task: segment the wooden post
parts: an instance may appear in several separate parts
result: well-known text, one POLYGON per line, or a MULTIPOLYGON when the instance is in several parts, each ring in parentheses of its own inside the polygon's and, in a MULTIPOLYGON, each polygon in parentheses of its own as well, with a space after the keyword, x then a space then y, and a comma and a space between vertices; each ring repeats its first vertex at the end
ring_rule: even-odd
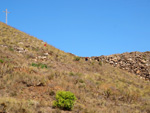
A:
POLYGON ((2 11, 6 13, 6 25, 7 23, 7 14, 11 12, 8 12, 7 9, 5 10, 7 11, 2 11))

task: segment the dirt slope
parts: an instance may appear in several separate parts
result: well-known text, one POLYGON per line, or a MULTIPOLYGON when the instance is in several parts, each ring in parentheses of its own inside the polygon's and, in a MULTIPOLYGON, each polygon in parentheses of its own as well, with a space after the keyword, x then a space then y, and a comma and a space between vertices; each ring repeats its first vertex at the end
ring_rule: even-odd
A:
POLYGON ((76 56, 69 53, 66 53, 34 37, 24 33, 1 22, 0 23, 0 112, 5 113, 63 113, 67 112, 74 113, 114 113, 118 112, 125 113, 150 113, 150 82, 142 79, 134 74, 128 72, 117 67, 118 66, 114 67, 107 63, 93 60, 85 61, 85 58, 80 58, 76 56), (72 111, 66 111, 58 109, 52 107, 52 103, 55 99, 55 95, 58 90, 69 91, 74 93, 77 98, 77 100, 72 111))

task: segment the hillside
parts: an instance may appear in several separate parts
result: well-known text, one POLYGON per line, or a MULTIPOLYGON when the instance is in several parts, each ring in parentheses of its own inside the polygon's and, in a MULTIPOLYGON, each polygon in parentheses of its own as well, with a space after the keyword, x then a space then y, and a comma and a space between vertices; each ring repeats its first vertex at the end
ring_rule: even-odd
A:
POLYGON ((123 70, 118 66, 115 67, 110 65, 108 62, 104 62, 104 60, 91 60, 85 61, 85 58, 81 58, 72 54, 64 52, 34 37, 20 31, 5 24, 0 21, 0 112, 3 113, 69 113, 133 113, 150 113, 150 82, 142 79, 129 71, 123 70), (55 99, 55 93, 60 90, 67 91, 71 91, 77 98, 77 100, 72 111, 67 111, 55 108, 52 107, 52 103, 55 99))

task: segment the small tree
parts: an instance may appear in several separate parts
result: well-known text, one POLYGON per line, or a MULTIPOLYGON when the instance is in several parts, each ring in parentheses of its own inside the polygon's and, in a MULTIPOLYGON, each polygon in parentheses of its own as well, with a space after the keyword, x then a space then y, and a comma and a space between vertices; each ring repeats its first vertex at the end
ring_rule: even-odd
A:
POLYGON ((75 57, 74 58, 75 61, 80 61, 80 57, 77 56, 75 57))
POLYGON ((55 96, 56 100, 54 101, 53 102, 53 107, 57 107, 64 110, 71 110, 73 108, 76 98, 74 94, 68 91, 58 91, 56 94, 56 98, 55 96))

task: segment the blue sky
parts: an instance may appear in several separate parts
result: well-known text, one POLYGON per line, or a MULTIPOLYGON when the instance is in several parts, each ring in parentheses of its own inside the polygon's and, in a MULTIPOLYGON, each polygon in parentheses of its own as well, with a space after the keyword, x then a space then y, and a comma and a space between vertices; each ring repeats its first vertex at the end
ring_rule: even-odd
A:
POLYGON ((8 25, 12 26, 20 30, 38 38, 59 49, 63 50, 63 51, 72 53, 79 56, 93 56, 108 55, 118 53, 128 52, 135 51, 139 51, 143 52, 146 51, 150 51, 150 0, 0 0, 0 21, 5 22, 5 13, 1 12, 7 8, 9 12, 11 12, 8 16, 8 25))

